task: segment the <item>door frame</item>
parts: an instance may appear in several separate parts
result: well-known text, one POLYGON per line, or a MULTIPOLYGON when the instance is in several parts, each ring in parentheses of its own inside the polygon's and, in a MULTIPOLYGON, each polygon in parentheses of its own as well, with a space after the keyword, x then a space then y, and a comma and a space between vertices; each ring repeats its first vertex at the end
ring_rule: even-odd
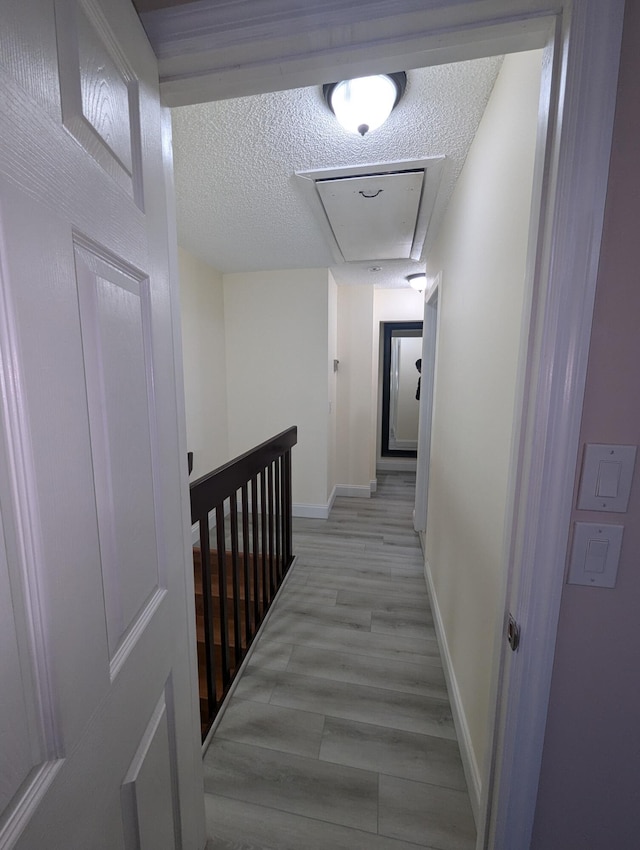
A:
POLYGON ((421 391, 419 417, 418 450, 416 481, 416 493, 414 513, 414 529, 421 535, 424 549, 424 536, 427 526, 428 497, 431 443, 437 360, 437 350, 440 290, 442 274, 440 271, 433 281, 429 284, 425 293, 423 321, 421 391))
POLYGON ((522 630, 520 650, 503 659, 498 683, 493 761, 483 792, 483 809, 489 816, 478 827, 478 846, 504 850, 529 847, 534 819, 568 538, 610 155, 624 7, 624 0, 560 0, 554 5, 545 0, 459 0, 444 5, 438 0, 383 0, 373 5, 364 0, 326 7, 323 0, 313 0, 283 13, 273 4, 253 0, 242 4, 242 19, 219 22, 220 9, 169 9, 142 16, 159 59, 163 100, 171 106, 316 84, 332 79, 546 47, 552 58, 550 96, 539 117, 544 161, 535 178, 534 192, 541 200, 536 229, 532 301, 522 396, 521 438, 515 452, 514 505, 509 550, 508 600, 522 630))
POLYGON ((392 362, 391 349, 391 343, 396 331, 407 331, 406 335, 401 333, 396 335, 404 338, 422 336, 423 326, 422 320, 415 321, 381 321, 381 337, 382 347, 380 361, 382 376, 381 411, 380 415, 381 425, 377 450, 382 458, 390 459, 397 458, 417 459, 417 449, 389 448, 390 437, 391 379, 391 366, 392 362))

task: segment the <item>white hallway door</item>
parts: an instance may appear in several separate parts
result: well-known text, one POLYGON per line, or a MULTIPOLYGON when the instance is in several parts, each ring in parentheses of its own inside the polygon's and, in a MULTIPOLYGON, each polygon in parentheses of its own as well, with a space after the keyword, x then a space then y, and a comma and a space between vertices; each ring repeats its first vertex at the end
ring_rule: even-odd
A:
POLYGON ((3 0, 0 10, 0 850, 34 850, 199 850, 205 842, 200 751, 187 573, 181 462, 184 445, 175 363, 175 297, 168 274, 165 115, 158 102, 156 61, 128 0, 3 0))

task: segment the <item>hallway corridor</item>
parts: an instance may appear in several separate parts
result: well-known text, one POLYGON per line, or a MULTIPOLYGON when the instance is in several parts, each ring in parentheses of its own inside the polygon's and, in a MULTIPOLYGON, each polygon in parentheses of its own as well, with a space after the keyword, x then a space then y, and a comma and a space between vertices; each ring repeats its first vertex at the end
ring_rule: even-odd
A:
POLYGON ((473 850, 475 831, 424 580, 422 551, 412 525, 414 474, 388 473, 378 476, 378 491, 369 499, 338 497, 328 521, 294 519, 294 551, 298 557, 204 757, 208 850, 473 850))

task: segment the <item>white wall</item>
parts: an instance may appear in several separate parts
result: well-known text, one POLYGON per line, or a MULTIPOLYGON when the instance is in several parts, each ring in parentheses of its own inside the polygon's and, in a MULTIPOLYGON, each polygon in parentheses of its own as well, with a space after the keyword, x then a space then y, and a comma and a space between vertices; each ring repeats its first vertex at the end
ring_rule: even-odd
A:
POLYGON ((539 91, 541 53, 507 55, 455 191, 441 234, 428 263, 428 275, 443 271, 440 301, 440 329, 431 457, 426 553, 442 625, 457 694, 453 693, 468 729, 462 731, 478 786, 486 761, 495 632, 502 625, 503 541, 521 321, 539 91))
POLYGON ((191 477, 192 481, 229 460, 227 435, 225 337, 222 277, 217 271, 180 248, 178 253, 182 323, 184 375, 187 433, 187 449, 194 452, 194 467, 191 477))
POLYGON ((232 457, 244 452, 292 425, 298 425, 298 444, 293 451, 293 503, 298 506, 326 506, 328 501, 329 439, 329 277, 326 268, 227 274, 223 275, 226 349, 229 449, 232 457))
POLYGON ((369 286, 344 286, 338 288, 338 349, 339 369, 337 376, 337 450, 338 484, 352 487, 366 495, 369 491, 370 483, 375 476, 375 468, 372 464, 371 410, 373 406, 372 362, 373 342, 373 289, 369 286))
MULTIPOLYGON (((374 326, 378 329, 380 322, 403 321, 418 321, 423 319, 423 294, 412 288, 403 288, 401 289, 374 289, 374 326)), ((374 336, 378 337, 377 330, 374 336)))

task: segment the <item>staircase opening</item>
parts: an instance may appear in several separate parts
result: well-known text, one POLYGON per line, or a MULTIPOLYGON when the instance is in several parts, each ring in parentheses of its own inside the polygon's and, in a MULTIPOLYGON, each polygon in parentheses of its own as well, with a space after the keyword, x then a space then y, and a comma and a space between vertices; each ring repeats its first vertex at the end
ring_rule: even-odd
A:
POLYGON ((190 487, 192 523, 197 526, 198 542, 193 551, 200 708, 202 739, 206 738, 225 698, 293 560, 292 541, 291 450, 297 441, 297 429, 295 425, 196 481, 190 487))

